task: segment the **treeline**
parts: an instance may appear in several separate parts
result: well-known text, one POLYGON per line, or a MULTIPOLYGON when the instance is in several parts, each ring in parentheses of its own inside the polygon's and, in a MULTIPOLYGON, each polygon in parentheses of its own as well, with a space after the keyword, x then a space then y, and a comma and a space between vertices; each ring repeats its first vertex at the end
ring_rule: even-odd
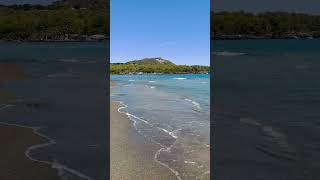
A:
POLYGON ((114 64, 110 64, 110 70, 111 74, 127 74, 143 72, 144 73, 156 73, 171 74, 192 73, 196 74, 203 73, 207 73, 210 71, 210 67, 206 66, 201 66, 195 65, 191 66, 185 65, 165 64, 152 65, 134 64, 123 64, 118 63, 114 64))
MULTIPOLYGON (((109 34, 109 14, 105 7, 99 7, 99 6, 88 8, 81 8, 77 9, 72 5, 60 2, 48 6, 34 5, 24 5, 0 6, 0 39, 3 40, 46 40, 87 40, 89 36, 98 34, 107 37, 109 34)), ((103 39, 102 36, 93 38, 99 39, 103 39)))
POLYGON ((320 16, 303 14, 292 13, 284 12, 270 12, 260 13, 256 14, 241 11, 237 12, 219 12, 217 13, 211 12, 211 37, 218 38, 234 38, 249 37, 276 38, 280 38, 313 37, 317 38, 320 37, 320 16))

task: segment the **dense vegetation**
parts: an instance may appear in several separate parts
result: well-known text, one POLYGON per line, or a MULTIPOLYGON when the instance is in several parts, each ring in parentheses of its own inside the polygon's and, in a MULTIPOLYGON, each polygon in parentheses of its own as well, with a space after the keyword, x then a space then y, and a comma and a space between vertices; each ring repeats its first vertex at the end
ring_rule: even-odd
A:
POLYGON ((129 64, 133 64, 148 65, 156 65, 163 64, 170 65, 174 65, 171 61, 160 58, 162 57, 157 57, 155 58, 146 58, 139 60, 133 60, 126 63, 129 64))
POLYGON ((280 38, 313 37, 320 38, 320 16, 313 15, 301 14, 282 12, 270 12, 260 13, 256 14, 240 11, 238 12, 223 12, 215 13, 211 12, 211 37, 217 38, 230 37, 235 36, 240 37, 243 35, 249 37, 257 37, 276 38, 280 38))
POLYGON ((22 5, 0 6, 0 39, 5 40, 70 40, 68 39, 82 40, 86 38, 85 36, 98 34, 106 36, 109 34, 109 14, 107 10, 108 9, 105 1, 99 0, 91 0, 93 3, 86 7, 83 1, 79 1, 63 0, 65 1, 60 1, 48 6, 34 5, 22 5), (102 1, 105 5, 101 5, 102 1))
POLYGON ((112 63, 110 66, 110 70, 111 74, 126 74, 143 72, 144 73, 159 73, 170 74, 189 73, 207 73, 210 71, 210 67, 206 66, 201 66, 195 65, 191 66, 185 65, 176 65, 170 61, 157 58, 148 58, 146 59, 140 60, 130 61, 126 63, 112 63))

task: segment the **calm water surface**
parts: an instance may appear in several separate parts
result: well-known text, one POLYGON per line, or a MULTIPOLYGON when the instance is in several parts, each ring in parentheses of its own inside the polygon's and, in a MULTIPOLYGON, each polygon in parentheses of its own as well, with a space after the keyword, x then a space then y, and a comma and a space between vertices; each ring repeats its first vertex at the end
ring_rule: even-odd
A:
POLYGON ((213 93, 215 121, 216 128, 214 142, 216 149, 215 160, 215 174, 218 179, 282 179, 320 179, 320 157, 320 108, 320 40, 241 40, 239 41, 214 41, 211 51, 215 77, 213 93), (229 173, 232 168, 233 174, 229 173))

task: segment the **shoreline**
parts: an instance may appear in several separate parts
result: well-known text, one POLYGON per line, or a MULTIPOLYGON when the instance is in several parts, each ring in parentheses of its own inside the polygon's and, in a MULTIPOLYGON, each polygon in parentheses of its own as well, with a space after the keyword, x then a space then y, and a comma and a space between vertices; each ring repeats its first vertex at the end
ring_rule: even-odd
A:
POLYGON ((248 36, 242 35, 244 36, 228 36, 222 37, 210 38, 210 40, 226 40, 230 41, 237 40, 305 40, 320 39, 320 37, 311 37, 313 36, 307 37, 277 37, 259 36, 248 36))
MULTIPOLYGON (((24 153, 25 157, 30 161, 36 163, 43 163, 41 164, 45 166, 45 165, 50 166, 50 167, 56 176, 57 177, 51 176, 50 175, 49 178, 55 178, 54 180, 58 177, 57 180, 59 180, 63 179, 63 172, 67 172, 74 175, 75 176, 88 180, 93 180, 92 178, 87 176, 76 170, 70 168, 57 162, 53 161, 53 162, 35 159, 30 155, 32 151, 33 150, 44 147, 49 146, 56 144, 56 141, 45 135, 39 132, 38 131, 42 128, 38 127, 26 126, 24 125, 7 123, 3 122, 0 122, 0 129, 2 125, 3 126, 4 126, 21 129, 20 132, 23 129, 27 130, 32 131, 31 134, 35 135, 34 140, 35 138, 42 139, 40 143, 36 143, 26 147, 24 153)), ((1 110, 12 106, 7 106, 5 107, 0 109, 1 110)), ((46 180, 48 176, 45 176, 46 180)), ((28 166, 31 168, 33 167, 28 166)), ((19 142, 21 141, 16 141, 19 142)), ((0 176, 1 178, 1 173, 0 176)))
POLYGON ((78 42, 106 42, 110 40, 108 39, 104 40, 0 40, 0 43, 40 43, 38 42, 47 43, 61 43, 78 42))
MULTIPOLYGON (((156 161, 156 157, 157 153, 161 147, 157 144, 152 143, 139 134, 134 127, 134 123, 127 116, 127 115, 119 111, 123 107, 120 101, 110 101, 110 117, 110 125, 111 129, 110 134, 111 140, 110 148, 111 162, 110 160, 111 168, 111 180, 150 180, 155 179, 178 180, 179 178, 171 169, 156 161)), ((117 85, 115 81, 111 81, 111 88, 117 85)))
POLYGON ((137 76, 142 75, 184 75, 197 74, 206 75, 204 74, 208 75, 212 74, 209 72, 207 73, 145 73, 141 74, 135 73, 126 73, 118 74, 110 73, 110 75, 139 75, 137 76))
POLYGON ((52 141, 48 141, 47 137, 36 132, 37 128, 34 128, 15 124, 11 124, 0 122, 0 135, 1 133, 0 139, 3 144, 1 152, 3 163, 4 164, 0 163, 1 171, 0 178, 3 179, 17 180, 22 178, 26 180, 61 180, 61 177, 59 177, 57 171, 50 167, 53 164, 51 164, 33 159, 29 154, 32 149, 39 146, 51 145, 52 141), (10 138, 9 142, 7 138, 10 138), (38 164, 39 161, 42 164, 38 164))
MULTIPOLYGON (((56 144, 55 140, 38 131, 42 128, 40 127, 26 126, 26 125, 11 123, 7 123, 3 121, 0 122, 0 143, 2 148, 0 157, 3 161, 0 162, 0 167, 2 172, 0 174, 0 179, 21 180, 19 179, 30 180, 61 180, 66 173, 88 180, 92 180, 93 179, 77 171, 57 162, 54 160, 50 161, 40 160, 32 157, 32 150, 49 146, 56 144)), ((28 78, 22 66, 15 63, 0 63, 0 84, 4 81, 18 81, 28 78)), ((0 111, 15 106, 15 105, 10 103, 16 101, 16 94, 4 88, 0 88, 0 111)))

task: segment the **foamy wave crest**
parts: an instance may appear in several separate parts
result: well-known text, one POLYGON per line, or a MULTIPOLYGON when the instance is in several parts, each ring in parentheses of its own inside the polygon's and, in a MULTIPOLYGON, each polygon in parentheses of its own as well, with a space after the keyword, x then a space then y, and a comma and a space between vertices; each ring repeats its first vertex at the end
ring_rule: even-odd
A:
POLYGON ((181 80, 186 80, 188 78, 174 78, 172 79, 181 80))
POLYGON ((136 80, 127 80, 130 82, 134 82, 136 80))
POLYGON ((147 81, 150 83, 155 83, 157 81, 147 81))
POLYGON ((216 56, 239 56, 246 55, 246 53, 236 52, 220 51, 222 52, 213 52, 212 54, 216 56))
POLYGON ((185 101, 191 102, 193 106, 195 111, 201 111, 202 109, 199 103, 190 99, 186 98, 185 97, 185 101))

